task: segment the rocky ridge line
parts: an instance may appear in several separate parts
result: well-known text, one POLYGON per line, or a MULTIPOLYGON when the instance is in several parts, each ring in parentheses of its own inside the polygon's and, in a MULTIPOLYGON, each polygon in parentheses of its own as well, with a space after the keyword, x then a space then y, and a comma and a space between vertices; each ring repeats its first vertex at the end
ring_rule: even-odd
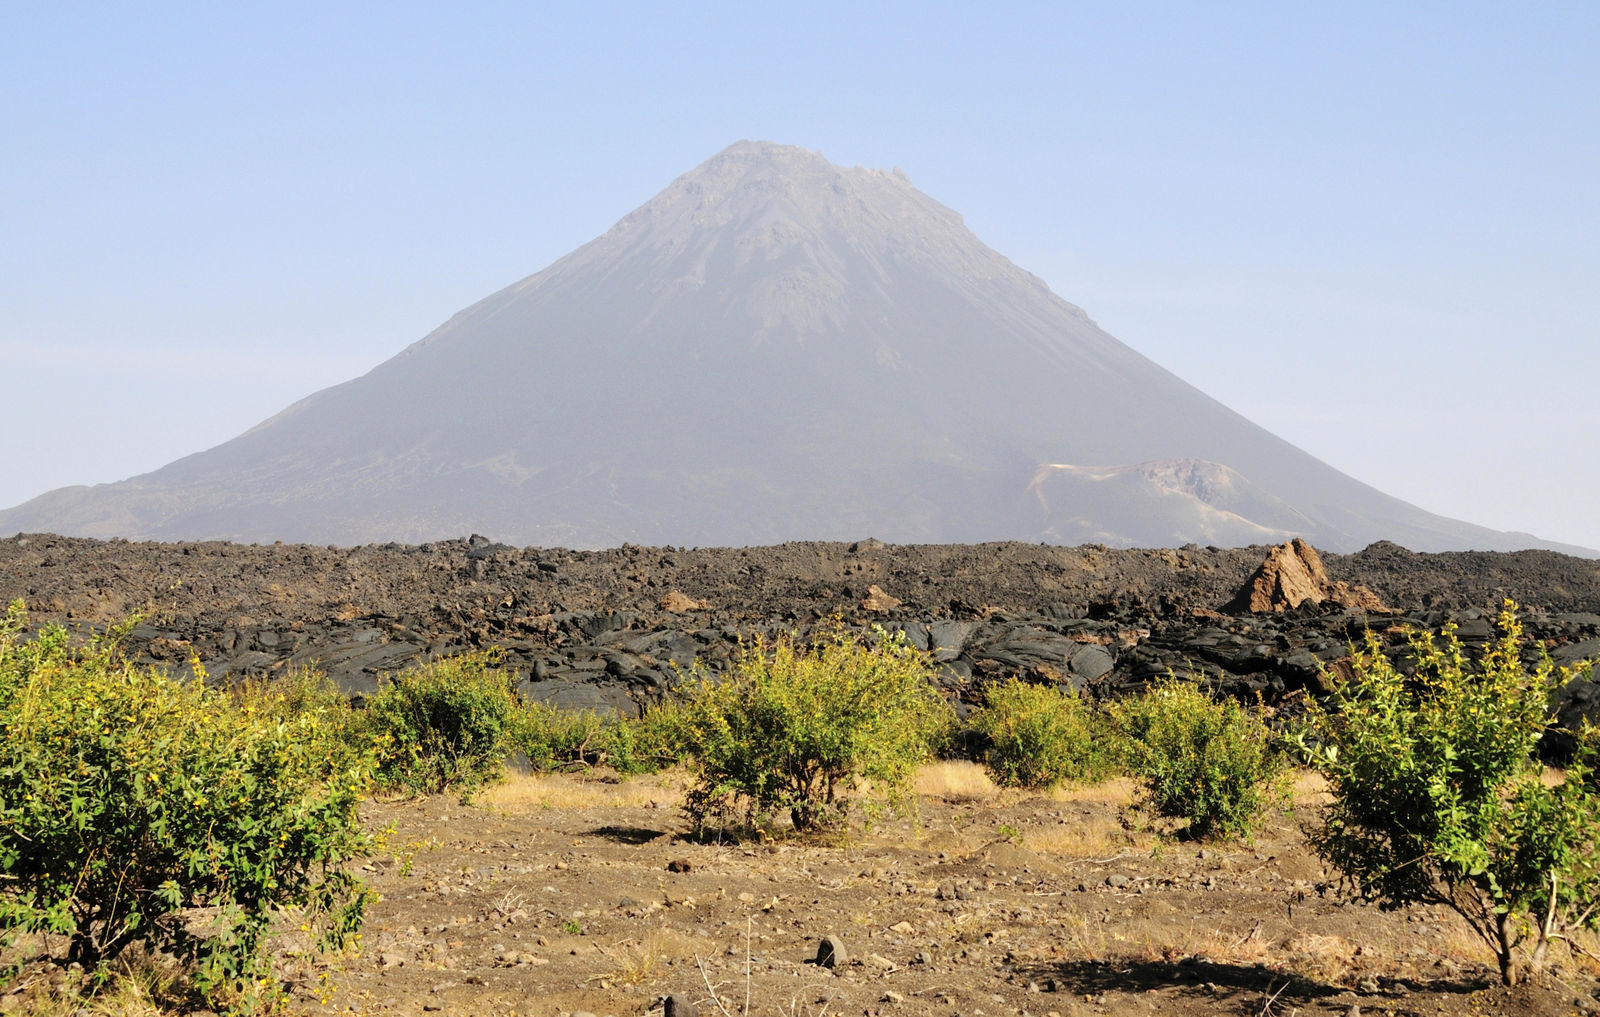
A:
MULTIPOLYGON (((971 705, 987 683, 1017 674, 1106 696, 1123 695, 1170 671, 1201 676, 1229 692, 1283 705, 1318 689, 1323 671, 1370 627, 1393 638, 1406 626, 1433 628, 1454 619, 1469 644, 1490 638, 1494 611, 1506 596, 1525 604, 1528 630, 1563 665, 1600 656, 1600 563, 1549 552, 1418 554, 1381 542, 1353 555, 1321 555, 1302 541, 1273 548, 1118 550, 1095 546, 791 543, 771 547, 694 549, 632 546, 597 552, 511 547, 480 537, 415 546, 318 547, 305 545, 163 544, 21 535, 0 542, 0 598, 25 600, 33 621, 102 627, 137 611, 144 615, 129 644, 142 659, 182 670, 196 654, 218 678, 282 672, 315 662, 353 696, 370 694, 384 675, 431 656, 500 646, 526 697, 567 707, 632 710, 666 692, 697 661, 714 670, 727 663, 741 638, 810 632, 835 623, 900 631, 937 661, 941 684, 958 703, 971 705)), ((1587 683, 1569 696, 1586 712, 1592 697, 1587 683)))

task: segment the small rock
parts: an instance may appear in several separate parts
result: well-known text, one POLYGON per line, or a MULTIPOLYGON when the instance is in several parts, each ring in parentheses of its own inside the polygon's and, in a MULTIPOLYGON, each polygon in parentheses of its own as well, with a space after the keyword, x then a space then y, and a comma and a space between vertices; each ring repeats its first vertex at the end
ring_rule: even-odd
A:
POLYGON ((1106 878, 1106 885, 1113 888, 1122 888, 1128 886, 1131 881, 1128 876, 1121 874, 1114 874, 1106 878))
POLYGON ((815 961, 818 966, 832 969, 846 965, 849 961, 849 956, 842 939, 833 935, 824 936, 819 945, 815 961))
POLYGON ((693 867, 691 862, 686 859, 673 859, 667 865, 668 871, 675 873, 687 873, 691 872, 693 867))
POLYGON ((1376 994, 1379 990, 1379 983, 1375 976, 1367 976, 1358 981, 1357 986, 1360 991, 1366 994, 1376 994))
POLYGON ((673 994, 664 998, 664 1017, 698 1017, 699 1011, 688 995, 683 994, 673 994))
POLYGON ((878 954, 874 953, 868 955, 865 959, 865 964, 883 971, 889 971, 895 969, 897 965, 891 960, 878 954))
POLYGON ((914 927, 907 921, 901 921, 891 926, 889 931, 902 935, 910 935, 915 931, 914 927))
POLYGON ((883 995, 880 1000, 882 1002, 895 1003, 897 1004, 906 1002, 906 997, 902 994, 889 989, 883 995))

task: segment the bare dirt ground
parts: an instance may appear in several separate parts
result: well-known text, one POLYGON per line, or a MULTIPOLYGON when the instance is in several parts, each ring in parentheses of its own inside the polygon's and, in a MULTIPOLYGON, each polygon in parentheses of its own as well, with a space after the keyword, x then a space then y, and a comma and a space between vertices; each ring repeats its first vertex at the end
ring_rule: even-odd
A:
POLYGON ((1128 781, 1043 795, 996 790, 974 764, 946 762, 922 772, 919 813, 830 843, 764 838, 716 843, 691 840, 679 809, 682 778, 669 775, 617 783, 595 776, 515 777, 466 805, 448 797, 375 804, 370 818, 395 830, 366 874, 384 898, 371 913, 359 956, 287 962, 295 983, 293 1009, 310 1013, 526 1015, 640 1015, 664 1013, 663 996, 675 995, 705 1015, 1066 1015, 1567 1014, 1591 1012, 1599 965, 1579 955, 1552 977, 1512 990, 1500 988, 1491 957, 1455 916, 1423 908, 1389 913, 1339 900, 1304 841, 1298 824, 1314 815, 1319 792, 1310 777, 1298 784, 1293 812, 1274 815, 1254 844, 1188 844, 1128 820, 1135 787, 1128 781), (847 957, 832 969, 814 963, 823 937, 837 936, 847 957))

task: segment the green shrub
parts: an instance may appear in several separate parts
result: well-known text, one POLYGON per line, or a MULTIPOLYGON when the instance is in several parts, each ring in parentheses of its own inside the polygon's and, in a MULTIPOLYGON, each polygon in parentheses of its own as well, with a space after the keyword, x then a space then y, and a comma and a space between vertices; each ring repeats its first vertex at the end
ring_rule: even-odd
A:
POLYGON ((620 772, 631 773, 657 772, 682 762, 688 754, 688 714, 682 699, 673 697, 645 707, 639 717, 625 723, 615 742, 613 764, 620 772))
POLYGON ((625 775, 655 772, 682 759, 680 724, 674 721, 681 709, 671 702, 646 709, 637 719, 603 715, 591 710, 569 711, 534 702, 523 706, 516 722, 512 745, 523 753, 531 770, 544 771, 603 765, 625 775))
POLYGON ((230 690, 234 706, 245 714, 293 724, 304 716, 315 716, 317 721, 311 733, 316 749, 324 755, 330 769, 344 769, 364 762, 370 766, 375 745, 367 714, 351 708, 349 701, 327 674, 313 667, 303 667, 273 678, 250 678, 234 684, 230 690))
POLYGON ((1015 679, 988 687, 984 705, 969 718, 973 729, 989 741, 986 765, 998 784, 1043 789, 1064 781, 1093 781, 1102 779, 1112 771, 1113 753, 1109 743, 1114 734, 1100 715, 1075 692, 1015 679))
POLYGON ((510 675, 495 666, 498 658, 491 651, 450 657, 408 669, 384 685, 369 702, 367 712, 372 734, 381 741, 379 779, 384 785, 422 794, 436 794, 450 790, 466 795, 503 775, 504 760, 517 726, 519 710, 510 675))
POLYGON ((1187 836, 1199 839, 1215 836, 1248 839, 1257 830, 1263 810, 1285 790, 1286 766, 1260 713, 1231 699, 1210 697, 1195 683, 1169 675, 1140 696, 1114 705, 1111 712, 1123 736, 1127 767, 1144 782, 1144 806, 1159 816, 1187 820, 1187 836))
POLYGON ((1416 673, 1403 675, 1371 633, 1353 657, 1353 679, 1336 684, 1327 702, 1310 713, 1301 745, 1330 782, 1333 799, 1312 842, 1359 896, 1391 909, 1422 901, 1455 910, 1496 955, 1506 985, 1520 978, 1519 948, 1532 941, 1526 964, 1542 968, 1550 942, 1574 927, 1595 927, 1600 912, 1600 801, 1593 784, 1593 732, 1582 733, 1588 750, 1555 782, 1547 785, 1534 752, 1550 725, 1550 699, 1568 678, 1545 657, 1530 671, 1522 660, 1521 626, 1509 600, 1498 619, 1498 637, 1472 662, 1450 625, 1439 637, 1413 632, 1408 639, 1416 673))
POLYGON ((787 811, 795 828, 802 831, 844 823, 853 797, 870 818, 882 807, 902 804, 914 769, 950 731, 954 713, 929 680, 932 665, 899 634, 891 637, 879 629, 876 642, 869 646, 841 632, 806 650, 783 638, 770 648, 760 643, 744 647, 728 676, 720 684, 702 677, 692 688, 682 716, 684 743, 697 771, 684 809, 702 828, 710 818, 729 818, 741 803, 746 819, 754 825, 766 824, 777 811, 787 811))
POLYGON ((513 744, 524 753, 531 768, 540 772, 572 766, 584 766, 603 761, 612 740, 611 730, 620 726, 619 720, 604 717, 591 710, 573 711, 560 709, 540 703, 528 703, 521 706, 514 729, 513 744))
POLYGON ((270 994, 264 943, 275 911, 297 907, 337 942, 358 928, 369 895, 339 865, 365 853, 369 842, 358 822, 357 805, 372 776, 370 755, 352 766, 334 765, 316 748, 320 709, 284 721, 236 710, 228 696, 124 661, 112 637, 75 649, 62 628, 45 628, 30 643, 16 641, 24 617, 18 601, 0 635, 0 931, 60 934, 68 937, 68 957, 103 980, 110 962, 136 942, 192 961, 193 983, 217 1006, 248 1006, 270 994), (205 929, 185 924, 195 907, 216 909, 205 929))

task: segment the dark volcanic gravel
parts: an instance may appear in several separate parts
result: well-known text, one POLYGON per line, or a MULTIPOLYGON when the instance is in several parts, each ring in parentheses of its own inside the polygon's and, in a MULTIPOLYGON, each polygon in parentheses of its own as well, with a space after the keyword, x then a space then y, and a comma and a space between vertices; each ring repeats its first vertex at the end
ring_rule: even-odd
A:
POLYGON ((1330 578, 1371 587, 1396 614, 1371 617, 1331 606, 1247 617, 1219 613, 1262 561, 1269 548, 1123 550, 1019 544, 889 546, 878 543, 795 542, 771 547, 690 549, 629 546, 597 552, 508 547, 479 537, 415 546, 334 547, 102 541, 33 534, 0 540, 0 597, 25 599, 32 621, 99 627, 138 612, 143 618, 130 643, 135 655, 180 669, 196 653, 214 676, 270 673, 316 661, 353 695, 372 691, 380 677, 423 657, 499 645, 522 676, 524 695, 564 705, 633 709, 676 683, 679 669, 698 659, 715 669, 746 635, 809 631, 838 617, 847 625, 902 629, 940 662, 942 684, 969 703, 987 680, 1022 673, 1104 694, 1120 694, 1172 669, 1206 674, 1232 692, 1259 692, 1273 702, 1316 687, 1319 671, 1368 626, 1384 631, 1457 619, 1468 642, 1486 640, 1493 611, 1508 596, 1528 608, 1528 627, 1563 664, 1600 654, 1600 563, 1550 552, 1417 554, 1384 542, 1352 555, 1324 555, 1330 578))

